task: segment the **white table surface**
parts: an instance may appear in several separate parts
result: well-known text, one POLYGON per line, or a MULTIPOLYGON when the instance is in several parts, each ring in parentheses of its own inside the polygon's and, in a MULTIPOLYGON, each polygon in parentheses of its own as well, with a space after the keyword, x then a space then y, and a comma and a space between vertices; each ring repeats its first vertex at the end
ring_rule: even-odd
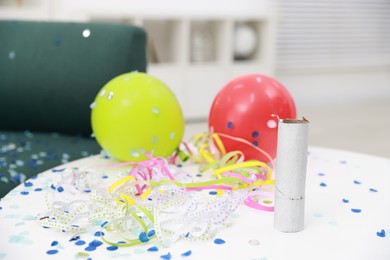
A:
MULTIPOLYGON (((0 259, 75 259, 81 251, 85 259, 159 259, 163 255, 170 253, 172 259, 259 259, 263 260, 284 259, 374 259, 378 260, 390 259, 390 159, 345 151, 313 147, 309 147, 306 189, 305 229, 297 233, 283 233, 273 228, 273 214, 248 208, 244 205, 240 206, 234 216, 233 224, 219 231, 215 237, 225 240, 225 244, 216 244, 213 240, 200 242, 180 241, 167 248, 159 246, 159 251, 155 252, 146 251, 154 244, 123 248, 113 251, 106 250, 109 245, 103 244, 90 253, 84 250, 88 243, 94 240, 93 231, 80 236, 87 244, 83 246, 77 246, 74 241, 70 241, 70 235, 41 227, 37 222, 37 215, 46 209, 44 201, 45 193, 50 189, 50 185, 58 181, 62 173, 57 171, 49 170, 28 181, 30 185, 21 184, 0 201, 0 259), (58 250, 53 256, 46 253, 50 250, 58 250), (186 256, 181 255, 191 249, 191 255, 186 256), (351 209, 361 210, 359 214, 351 209), (383 229, 385 236, 379 234, 383 229)), ((58 170, 74 167, 86 167, 109 162, 100 156, 94 156, 59 166, 53 169, 58 170)))

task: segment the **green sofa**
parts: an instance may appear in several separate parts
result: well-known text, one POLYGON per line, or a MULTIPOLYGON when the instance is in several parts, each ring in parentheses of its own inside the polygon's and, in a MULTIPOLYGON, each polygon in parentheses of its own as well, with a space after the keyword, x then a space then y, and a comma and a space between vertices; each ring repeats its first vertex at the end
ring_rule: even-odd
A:
POLYGON ((122 24, 83 23, 13 21, 0 21, 0 199, 17 185, 43 171, 75 159, 99 153, 101 149, 91 134, 90 113, 90 106, 99 90, 111 79, 121 74, 135 70, 145 72, 147 64, 146 51, 146 34, 143 28, 122 24))

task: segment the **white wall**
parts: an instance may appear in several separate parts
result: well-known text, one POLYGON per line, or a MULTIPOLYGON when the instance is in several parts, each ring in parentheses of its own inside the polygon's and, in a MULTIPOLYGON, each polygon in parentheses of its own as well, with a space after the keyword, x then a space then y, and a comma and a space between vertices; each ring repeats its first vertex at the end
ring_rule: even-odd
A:
POLYGON ((357 102, 365 100, 382 99, 390 99, 390 1, 376 0, 348 0, 338 1, 318 0, 314 1, 298 0, 293 1, 285 0, 279 0, 277 11, 276 56, 276 77, 288 87, 299 104, 306 105, 318 105, 339 102, 357 102))
MULTIPOLYGON (((276 30, 275 39, 264 39, 259 43, 271 45, 272 50, 267 49, 266 54, 275 53, 268 57, 268 64, 261 64, 259 59, 251 63, 249 68, 251 73, 258 69, 259 73, 271 74, 288 88, 299 105, 307 106, 378 99, 390 99, 390 1, 376 0, 355 0, 333 1, 321 0, 311 1, 297 0, 293 1, 285 0, 247 0, 226 2, 222 0, 206 1, 197 1, 190 4, 185 1, 177 0, 158 1, 160 5, 152 0, 137 1, 131 0, 25 0, 26 5, 16 7, 13 1, 3 1, 0 5, 0 19, 84 20, 113 19, 137 22, 140 16, 149 19, 174 19, 185 22, 190 17, 198 19, 208 19, 213 18, 228 23, 234 19, 252 19, 257 16, 270 23, 274 23, 276 30)), ((153 68, 152 70, 167 77, 168 81, 177 81, 179 85, 174 87, 179 97, 183 99, 189 113, 197 117, 207 117, 207 112, 204 102, 196 102, 188 105, 188 99, 192 99, 194 93, 198 93, 194 88, 200 85, 182 76, 202 69, 202 65, 183 65, 179 64, 153 68)), ((218 71, 219 78, 207 80, 213 87, 203 86, 202 93, 210 101, 218 90, 223 86, 222 81, 240 72, 245 73, 247 67, 232 66, 237 71, 226 76, 222 75, 226 68, 226 58, 222 58, 220 69, 214 64, 212 70, 218 71)), ((213 73, 209 70, 207 75, 212 77, 213 73)), ((226 51, 230 48, 218 48, 226 51)), ((203 68, 208 70, 209 64, 203 68)))

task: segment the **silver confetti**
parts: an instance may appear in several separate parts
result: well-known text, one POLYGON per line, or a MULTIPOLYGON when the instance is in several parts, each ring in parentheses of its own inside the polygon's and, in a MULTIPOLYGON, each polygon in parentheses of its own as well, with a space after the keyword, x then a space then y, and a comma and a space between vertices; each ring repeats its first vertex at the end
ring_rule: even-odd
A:
POLYGON ((96 106, 96 102, 94 102, 90 104, 90 109, 94 109, 96 106))
POLYGON ((113 96, 114 96, 114 92, 112 91, 108 93, 107 98, 108 100, 112 100, 113 96))
POLYGON ((248 241, 249 245, 256 246, 260 245, 260 241, 259 241, 255 239, 252 239, 248 241))
POLYGON ((16 53, 14 51, 10 51, 8 56, 10 60, 14 60, 16 56, 16 53))
POLYGON ((160 114, 160 112, 158 108, 156 107, 152 107, 152 112, 157 115, 158 114, 160 114))
POLYGON ((91 34, 91 31, 88 29, 84 29, 86 30, 83 30, 82 34, 84 38, 88 38, 91 34))

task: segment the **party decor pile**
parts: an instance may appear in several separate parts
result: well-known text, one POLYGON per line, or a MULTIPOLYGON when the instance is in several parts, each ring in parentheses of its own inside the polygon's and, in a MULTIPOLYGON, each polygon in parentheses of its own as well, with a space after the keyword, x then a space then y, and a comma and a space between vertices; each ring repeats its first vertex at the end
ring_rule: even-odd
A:
POLYGON ((272 176, 272 168, 265 163, 255 160, 245 161, 244 155, 238 151, 226 153, 221 148, 215 149, 214 144, 221 145, 217 135, 205 133, 186 143, 181 144, 180 149, 168 159, 157 157, 147 154, 149 160, 138 162, 129 162, 105 165, 98 165, 99 169, 120 169, 103 182, 96 169, 88 168, 83 169, 77 168, 67 170, 61 173, 63 178, 57 183, 52 185, 45 198, 48 211, 40 213, 38 220, 42 226, 69 233, 73 237, 90 231, 99 223, 101 238, 106 243, 117 246, 133 246, 154 241, 168 247, 179 239, 191 240, 207 240, 213 238, 220 229, 230 225, 232 221, 232 213, 242 204, 265 211, 272 211, 271 190, 274 183, 272 176), (175 162, 180 159, 180 163, 175 162))

